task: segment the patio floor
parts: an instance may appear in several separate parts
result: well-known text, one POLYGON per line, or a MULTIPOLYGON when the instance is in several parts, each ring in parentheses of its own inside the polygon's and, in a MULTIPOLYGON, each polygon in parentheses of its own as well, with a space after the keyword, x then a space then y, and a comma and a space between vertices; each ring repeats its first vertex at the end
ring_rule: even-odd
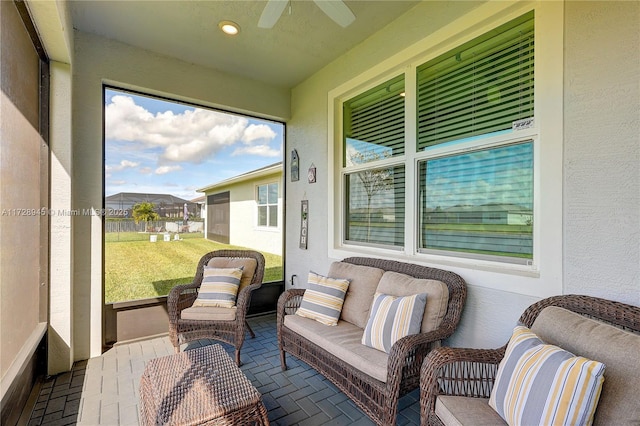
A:
MULTIPOLYGON (((47 379, 42 387, 34 409, 30 417, 29 425, 138 425, 138 385, 147 360, 175 353, 167 336, 152 339, 116 346, 99 357, 76 363, 72 371, 47 379)), ((242 364, 241 369, 262 395, 271 425, 370 425, 374 423, 332 384, 306 364, 288 355, 287 362, 289 369, 285 372, 281 371, 276 337, 275 314, 248 319, 256 335, 256 339, 246 338, 241 356, 242 364)), ((400 400, 400 411, 397 419, 398 425, 419 424, 419 394, 417 389, 400 400)), ((186 345, 187 349, 218 342, 204 340, 186 345)), ((231 355, 234 349, 229 345, 221 344, 231 355)))

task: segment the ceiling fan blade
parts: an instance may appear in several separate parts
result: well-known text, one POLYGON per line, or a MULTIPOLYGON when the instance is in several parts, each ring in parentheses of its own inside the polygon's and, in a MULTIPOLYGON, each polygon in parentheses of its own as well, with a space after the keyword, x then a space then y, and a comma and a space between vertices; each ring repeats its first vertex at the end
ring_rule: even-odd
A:
POLYGON ((355 15, 343 1, 339 0, 314 0, 317 6, 328 16, 339 25, 344 28, 350 25, 355 19, 355 15))
POLYGON ((272 28, 279 19, 290 0, 269 0, 266 5, 263 11, 258 23, 258 27, 263 28, 272 28))

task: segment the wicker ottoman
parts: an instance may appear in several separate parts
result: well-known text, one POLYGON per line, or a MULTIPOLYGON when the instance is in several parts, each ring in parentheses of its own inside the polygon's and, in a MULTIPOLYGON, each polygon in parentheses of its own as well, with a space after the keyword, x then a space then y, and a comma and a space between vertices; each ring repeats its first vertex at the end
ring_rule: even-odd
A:
POLYGON ((140 383, 140 398, 141 424, 148 425, 268 425, 267 413, 260 394, 220 345, 211 345, 151 360, 147 364, 140 383))

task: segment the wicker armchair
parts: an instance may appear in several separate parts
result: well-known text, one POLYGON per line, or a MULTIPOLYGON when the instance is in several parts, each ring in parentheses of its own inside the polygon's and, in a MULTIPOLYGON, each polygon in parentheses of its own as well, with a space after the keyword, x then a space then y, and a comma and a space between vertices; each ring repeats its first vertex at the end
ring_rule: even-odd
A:
POLYGON ((387 380, 385 384, 361 371, 291 330, 284 325, 285 315, 294 314, 300 304, 305 289, 289 289, 279 297, 277 312, 277 331, 282 369, 287 370, 285 352, 297 357, 317 370, 342 391, 378 425, 395 425, 399 398, 419 387, 419 375, 422 362, 427 353, 442 340, 450 336, 455 330, 459 322, 466 298, 466 283, 461 277, 452 272, 398 261, 360 257, 352 257, 341 261, 349 264, 368 266, 401 273, 417 278, 439 280, 446 284, 449 294, 446 314, 437 329, 430 332, 407 336, 397 341, 390 351, 387 367, 387 380))
MULTIPOLYGON (((252 292, 261 287, 264 274, 265 262, 263 255, 259 252, 247 250, 219 250, 205 254, 200 260, 197 267, 195 278, 191 284, 175 286, 169 294, 167 302, 169 321, 169 337, 176 351, 180 351, 180 344, 195 340, 208 338, 225 342, 231 344, 235 347, 235 361, 240 366, 240 353, 247 330, 253 338, 255 334, 246 321, 246 316, 249 306, 252 292), (235 310, 235 320, 204 320, 186 319, 180 318, 183 310, 192 306, 197 297, 199 289, 203 279, 204 266, 214 262, 220 258, 239 259, 254 259, 256 264, 252 279, 249 284, 240 288, 237 298, 235 310)), ((219 310, 228 308, 216 308, 219 310)))
MULTIPOLYGON (((447 395, 477 398, 489 398, 496 378, 499 363, 504 357, 507 345, 496 349, 476 349, 441 347, 431 351, 424 361, 421 371, 420 393, 421 425, 444 425, 435 412, 436 400, 439 395, 447 395)), ((640 308, 617 302, 594 297, 578 295, 562 295, 544 299, 528 307, 519 319, 522 324, 530 329, 542 310, 549 306, 557 306, 632 332, 640 333, 640 308)))

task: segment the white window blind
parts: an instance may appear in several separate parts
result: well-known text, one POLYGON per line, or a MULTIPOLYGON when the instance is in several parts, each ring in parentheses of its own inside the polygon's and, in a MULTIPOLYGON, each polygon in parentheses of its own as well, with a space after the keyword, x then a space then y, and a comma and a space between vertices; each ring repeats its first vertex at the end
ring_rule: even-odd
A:
POLYGON ((345 240, 371 245, 381 245, 399 247, 404 246, 405 208, 405 172, 404 165, 399 166, 371 169, 345 175, 346 213, 345 240))
POLYGON ((513 121, 533 117, 534 111, 534 22, 533 11, 424 64, 417 69, 418 140, 417 149, 422 150, 438 144, 511 130, 513 121))
POLYGON ((514 263, 525 263, 533 256, 533 141, 426 160, 419 163, 421 210, 420 250, 428 252, 443 251, 472 253, 474 257, 495 258, 514 263))
POLYGON ((343 151, 345 211, 344 241, 361 245, 375 245, 396 247, 404 245, 405 189, 405 168, 402 162, 394 164, 393 158, 405 155, 405 83, 404 74, 387 81, 343 103, 343 151), (362 170, 362 164, 372 164, 369 168, 362 170), (382 161, 385 165, 376 165, 382 161))
POLYGON ((400 75, 347 101, 343 105, 343 118, 344 138, 343 165, 346 166, 375 161, 385 158, 403 155, 405 151, 404 137, 405 127, 405 94, 404 75, 400 75))

